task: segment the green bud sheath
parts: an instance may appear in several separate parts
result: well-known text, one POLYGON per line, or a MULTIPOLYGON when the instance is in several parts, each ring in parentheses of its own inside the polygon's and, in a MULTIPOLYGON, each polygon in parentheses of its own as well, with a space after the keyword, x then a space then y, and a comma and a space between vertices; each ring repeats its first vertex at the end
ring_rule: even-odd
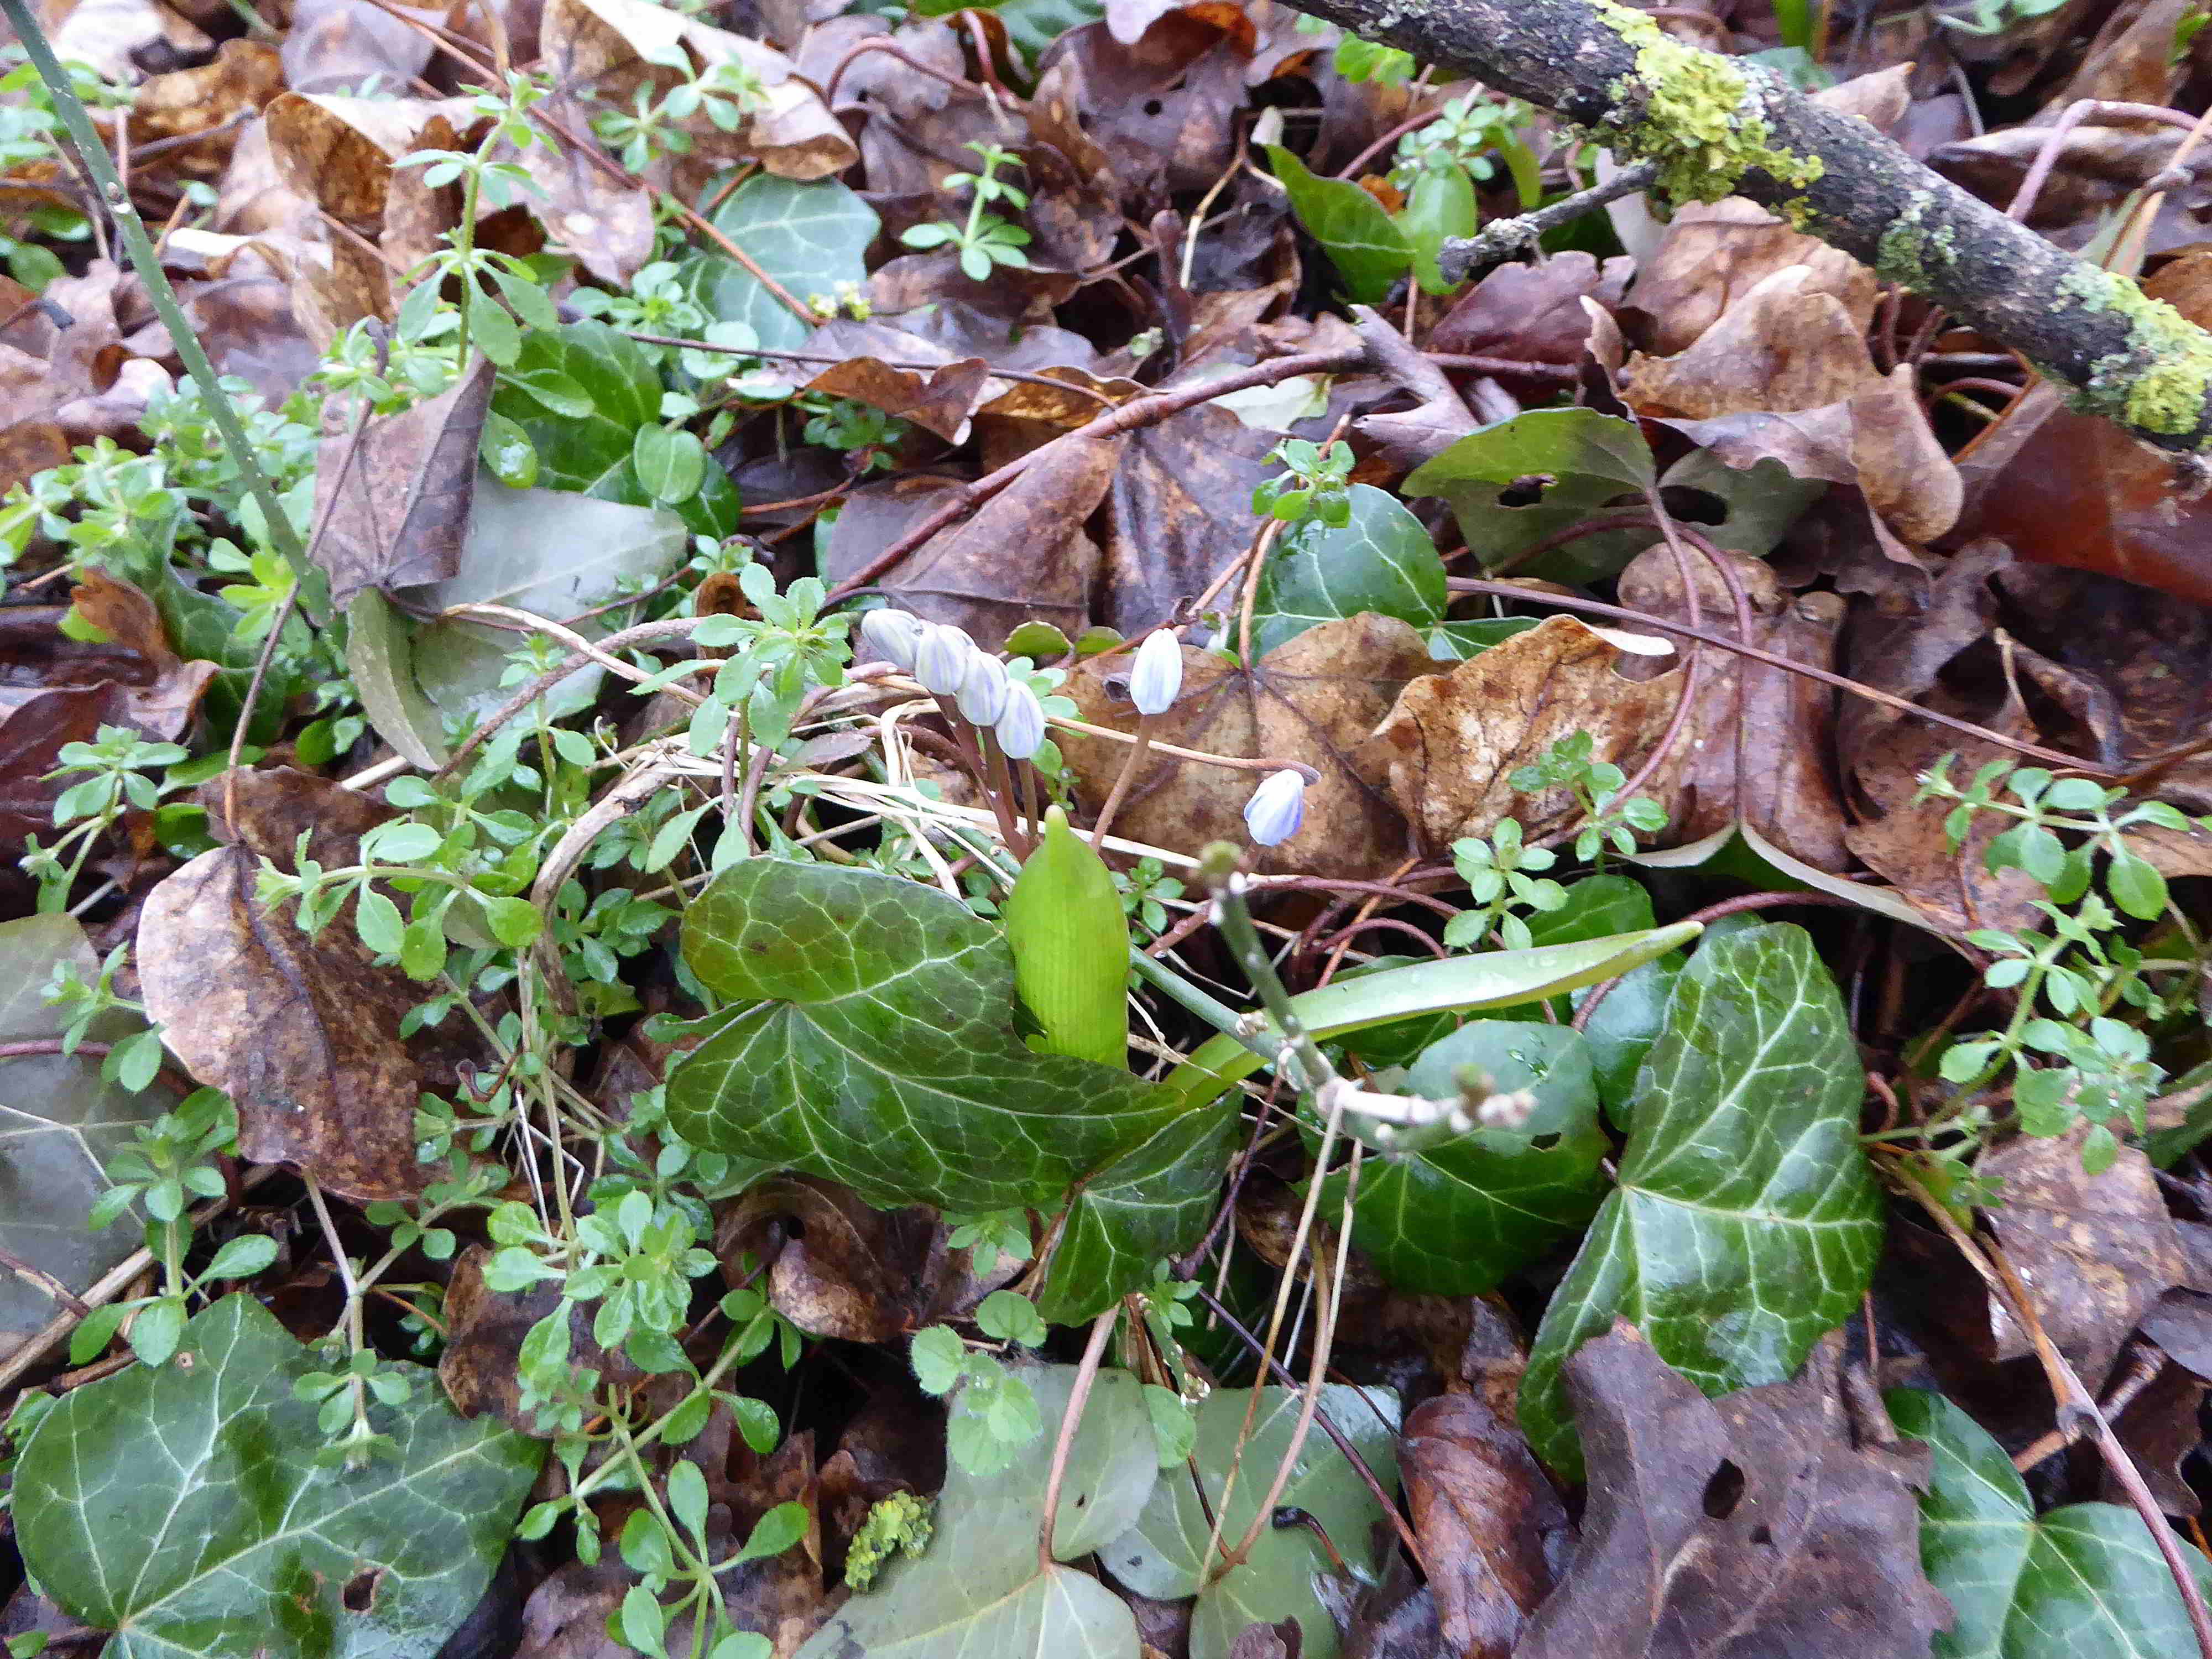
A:
POLYGON ((1029 1040, 1035 1051, 1083 1058, 1124 1070, 1127 1065, 1127 1022, 1126 992, 1130 947, 1127 921, 1111 872, 1096 852, 1070 829, 1060 807, 1048 809, 1043 839, 1024 866, 1001 911, 1019 994, 1043 1030, 1029 1040))

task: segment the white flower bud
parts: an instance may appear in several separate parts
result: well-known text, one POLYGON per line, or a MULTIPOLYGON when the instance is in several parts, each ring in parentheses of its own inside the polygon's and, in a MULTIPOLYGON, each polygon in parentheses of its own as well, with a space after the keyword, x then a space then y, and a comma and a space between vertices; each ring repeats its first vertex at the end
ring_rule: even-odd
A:
POLYGON ((1269 775, 1254 791, 1243 814, 1253 840, 1261 846, 1277 846, 1297 832, 1303 823, 1306 783, 1299 772, 1285 769, 1269 775))
POLYGON ((970 656, 967 670, 955 696, 961 718, 979 727, 994 725, 1006 708, 1009 689, 1009 678, 1002 660, 977 648, 970 656))
POLYGON ((913 675, 931 694, 946 697, 957 692, 966 675, 970 658, 976 653, 973 642, 963 630, 947 624, 923 623, 915 648, 913 675))
POLYGON ((1147 636, 1138 650, 1128 683, 1129 696, 1140 714, 1149 717, 1164 713, 1172 706, 1181 690, 1183 665, 1180 645, 1173 632, 1163 629, 1147 636))
POLYGON ((996 738, 1000 750, 1012 759, 1024 760, 1033 756, 1044 740, 1046 724, 1044 714, 1038 698, 1024 682, 1009 678, 1004 707, 995 724, 996 738))
POLYGON ((902 672, 912 672, 921 623, 909 612, 897 609, 880 608, 865 611, 860 620, 860 632, 867 647, 882 659, 902 672))

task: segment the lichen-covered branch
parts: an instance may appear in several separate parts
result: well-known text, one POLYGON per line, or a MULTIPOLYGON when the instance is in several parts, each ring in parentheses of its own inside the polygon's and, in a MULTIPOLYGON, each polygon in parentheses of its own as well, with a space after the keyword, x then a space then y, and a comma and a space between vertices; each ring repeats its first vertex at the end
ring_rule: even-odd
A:
POLYGON ((1762 68, 1674 41, 1650 16, 1607 0, 1299 0, 1303 9, 1551 109, 1586 126, 1619 152, 1655 163, 1660 189, 1673 199, 1709 201, 1737 192, 1760 203, 2024 355, 2043 374, 2069 389, 2075 406, 2108 417, 2155 446, 2185 453, 2212 449, 2212 337, 2124 278, 2087 265, 1921 166, 1863 120, 1814 103, 1762 68))

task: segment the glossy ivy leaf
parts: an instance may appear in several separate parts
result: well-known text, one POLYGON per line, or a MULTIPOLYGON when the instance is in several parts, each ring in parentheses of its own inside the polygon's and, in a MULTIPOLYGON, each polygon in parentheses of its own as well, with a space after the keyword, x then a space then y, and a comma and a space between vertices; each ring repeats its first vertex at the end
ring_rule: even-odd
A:
POLYGON ((1575 581, 1614 573, 1655 539, 1650 529, 1628 529, 1580 538, 1563 550, 1560 562, 1522 568, 1519 561, 1535 544, 1605 511, 1638 511, 1655 483, 1654 462, 1639 427, 1633 422, 1579 407, 1534 410, 1471 433, 1409 474, 1401 488, 1404 496, 1441 496, 1450 507, 1467 541, 1490 569, 1510 564, 1523 575, 1536 568, 1555 579, 1575 581), (1528 477, 1547 480, 1535 501, 1507 502, 1528 477))
MULTIPOLYGON (((1528 1090, 1537 1103, 1526 1124, 1513 1129, 1479 1128, 1425 1152, 1364 1163, 1353 1208, 1353 1240, 1389 1283, 1401 1288, 1457 1297, 1484 1293, 1589 1221, 1603 1188, 1600 1165, 1610 1146, 1598 1122, 1597 1096, 1589 1044, 1568 1025, 1477 1019, 1429 1048, 1411 1068, 1401 1091, 1438 1100, 1453 1097, 1457 1068, 1471 1066, 1487 1074, 1497 1091, 1528 1090)), ((1340 1213, 1346 1176, 1339 1173, 1324 1182, 1322 1213, 1340 1213)))
POLYGON ((1218 1202, 1237 1117, 1232 1098, 1182 1114, 1083 1184, 1070 1203, 1059 1240, 1036 1302, 1040 1313, 1053 1323, 1077 1325, 1102 1313, 1122 1296, 1148 1282, 1155 1262, 1194 1247, 1218 1202))
POLYGON ((1707 941, 1675 981, 1662 1030, 1640 1069, 1619 1177, 1539 1327, 1522 1386, 1520 1413, 1533 1447, 1562 1474, 1578 1479, 1581 1459, 1560 1376, 1565 1358, 1622 1316, 1641 1328, 1660 1357, 1712 1395, 1790 1376, 1816 1340, 1856 1310, 1881 1248, 1882 1203, 1856 1140, 1864 1075, 1838 992, 1808 934, 1792 924, 1765 924, 1707 941))
POLYGON ((1371 486, 1354 483, 1349 489, 1350 520, 1340 528, 1310 519, 1290 529, 1263 574, 1255 602, 1253 649, 1260 656, 1320 623, 1370 611, 1400 618, 1425 631, 1441 621, 1448 601, 1443 564, 1426 529, 1394 495, 1371 486))
MULTIPOLYGON (((1304 1659, 1334 1659, 1339 1650, 1338 1627, 1316 1588, 1316 1578, 1338 1571, 1311 1526, 1264 1526, 1245 1562, 1208 1583, 1206 1550, 1215 1515, 1220 1514, 1225 1547, 1243 1537, 1290 1443, 1301 1411, 1298 1389, 1264 1389, 1249 1439, 1243 1433, 1252 1390, 1218 1389, 1196 1407, 1194 1458, 1206 1501, 1201 1504, 1187 1468, 1161 1479, 1132 1530, 1105 1546, 1100 1557, 1119 1582, 1139 1594, 1164 1600, 1197 1595, 1189 1634, 1189 1659, 1226 1659, 1237 1635, 1248 1624, 1296 1618, 1302 1628, 1304 1659)), ((1387 1548, 1379 1540, 1382 1511, 1370 1490, 1327 1435, 1316 1427, 1307 1437, 1277 1504, 1313 1517, 1354 1579, 1370 1583, 1383 1566, 1387 1548)), ((1396 1486, 1397 1396, 1389 1389, 1328 1384, 1319 1401, 1388 1492, 1396 1486)))
POLYGON ((1058 1204, 1066 1187, 1152 1137, 1182 1109, 1175 1093, 1093 1061, 1031 1052, 1016 1032, 1012 957, 998 929, 936 889, 872 871, 756 858, 722 872, 692 905, 682 932, 684 959, 702 984, 741 1010, 672 1072, 667 1103, 673 1127, 692 1144, 842 1182, 878 1208, 926 1203, 963 1212, 1058 1204))
POLYGON ((539 1463, 544 1446, 486 1418, 463 1419, 449 1407, 432 1371, 400 1364, 413 1389, 404 1403, 370 1405, 370 1426, 391 1440, 389 1449, 356 1472, 321 1462, 317 1403, 295 1398, 295 1383, 321 1366, 257 1301, 242 1293, 224 1297, 186 1324, 178 1358, 157 1370, 137 1366, 70 1392, 46 1414, 21 1454, 14 1484, 17 1533, 27 1567, 58 1605, 89 1626, 118 1633, 107 1652, 119 1659, 335 1659, 435 1652, 478 1602, 539 1463))
MULTIPOLYGON (((536 453, 536 485, 639 507, 652 507, 657 500, 638 475, 634 455, 641 430, 662 428, 662 377, 650 352, 600 320, 584 319, 524 335, 516 366, 503 372, 492 397, 492 413, 504 418, 536 453), (574 408, 579 396, 589 401, 582 415, 556 412, 549 404, 548 387, 556 387, 563 408, 574 408)), ((691 532, 721 537, 735 531, 739 502, 736 488, 719 464, 706 460, 698 487, 683 498, 676 511, 691 532)))
MULTIPOLYGON (((785 290, 803 302, 836 295, 842 285, 863 286, 868 278, 863 256, 881 227, 876 210, 846 185, 832 178, 803 182, 758 173, 730 192, 710 214, 710 221, 785 290)), ((754 275, 708 246, 684 265, 685 283, 713 319, 750 326, 760 346, 791 349, 803 345, 813 327, 771 295, 754 275)), ((712 200, 721 186, 717 182, 702 201, 712 200)))
MULTIPOLYGON (((136 1128, 176 1104, 175 1091, 161 1084, 138 1093, 103 1079, 100 1057, 29 1053, 0 1061, 0 1251, 52 1276, 73 1293, 81 1293, 138 1247, 140 1230, 125 1223, 94 1230, 86 1220, 94 1201, 109 1185, 103 1167, 113 1154, 131 1142, 136 1128)), ((0 1042, 33 1043, 61 1036, 70 1024, 69 1012, 46 1003, 44 992, 57 969, 66 963, 88 983, 99 978, 100 963, 76 919, 62 914, 23 917, 0 923, 0 1042)), ((58 1310, 43 1289, 15 1273, 0 1269, 0 1352, 46 1325, 58 1310)), ((143 1022, 113 1011, 97 1018, 86 1034, 93 1042, 113 1042, 144 1029, 143 1022)))
POLYGON ((1406 233, 1376 198, 1352 181, 1317 177, 1293 154, 1279 145, 1265 146, 1271 170, 1283 185, 1300 225, 1320 244, 1339 274, 1347 297, 1357 303, 1379 304, 1387 297, 1395 281, 1407 270, 1414 254, 1406 233))
MULTIPOLYGON (((2025 1485, 2003 1449, 1963 1410, 1939 1394, 1897 1389, 1884 1397, 1900 1432, 1926 1443, 1933 1454, 1933 1478, 1921 1501, 1921 1547, 1924 1573, 1953 1605, 1954 1623, 1933 1638, 1936 1659, 2167 1659, 2195 1650, 2190 1624, 2169 1570, 2140 1517, 2132 1510, 2102 1503, 2077 1503, 2037 1516, 2025 1485)), ((2180 1547, 2203 1592, 2212 1596, 2212 1565, 2186 1543, 2180 1547)))
MULTIPOLYGON (((1053 1565, 1040 1564, 1038 1545, 1052 1451, 1077 1367, 1018 1367, 1034 1393, 1044 1427, 1030 1453, 985 1476, 951 1462, 936 1506, 930 1544, 920 1556, 902 1555, 884 1567, 867 1593, 853 1595, 799 1651, 799 1659, 836 1659, 863 1653, 873 1659, 977 1659, 1002 1655, 1050 1655, 1054 1659, 1137 1659, 1142 1647, 1127 1604, 1086 1573, 1057 1565, 1092 1553, 1133 1525, 1158 1480, 1156 1444, 1141 1388, 1128 1372, 1109 1369, 1097 1373, 1071 1444, 1053 1529, 1053 1565)), ((956 1424, 966 1404, 955 1400, 956 1424)))

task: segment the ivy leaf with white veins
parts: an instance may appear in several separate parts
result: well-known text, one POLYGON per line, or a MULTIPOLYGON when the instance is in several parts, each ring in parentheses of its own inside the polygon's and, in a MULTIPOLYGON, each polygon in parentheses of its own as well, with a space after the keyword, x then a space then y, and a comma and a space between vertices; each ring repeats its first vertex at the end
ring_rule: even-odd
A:
MULTIPOLYGON (((2189 1620, 2166 1562, 2137 1514, 2115 1504, 2080 1502, 2037 1516, 2025 1485, 2004 1449, 1963 1410, 1939 1394, 1898 1389, 1884 1395, 1893 1420, 1903 1435, 1925 1443, 1934 1455, 1933 1475, 1920 1502, 1922 1558, 1929 1579, 1950 1601, 1955 1615, 1951 1629, 1935 1637, 1933 1652, 1941 1659, 2154 1659, 2194 1650, 2189 1620)), ((2212 1597, 2212 1565, 2185 1543, 2181 1550, 2202 1592, 2212 1597)))
POLYGON ((1851 1314, 1870 1278, 1881 1239, 1881 1200, 1856 1142, 1863 1074, 1839 996, 1808 933, 1790 924, 1767 924, 1708 941, 1676 980, 1664 1026, 1639 1072, 1617 1188, 1605 1200, 1538 1331, 1521 1394, 1521 1419, 1534 1448, 1561 1474, 1579 1479, 1582 1461, 1560 1376, 1565 1359, 1622 1316, 1642 1330, 1661 1358, 1711 1395, 1791 1376, 1818 1338, 1851 1314))
POLYGON ((111 1659, 391 1659, 434 1653, 477 1604, 542 1459, 543 1445, 485 1419, 462 1419, 447 1405, 432 1372, 400 1364, 413 1389, 401 1405, 371 1404, 370 1426, 393 1444, 358 1472, 319 1465, 319 1405, 295 1398, 294 1385, 319 1364, 251 1296, 231 1294, 189 1322, 174 1362, 158 1370, 138 1366, 70 1392, 43 1417, 21 1455, 14 1486, 18 1537, 27 1569, 59 1607, 91 1626, 117 1632, 111 1659))
POLYGON ((1371 486, 1357 483, 1350 488, 1351 521, 1337 527, 1311 519, 1291 529, 1264 572, 1255 602, 1253 650, 1261 656, 1319 623, 1368 612, 1395 617, 1425 632, 1442 619, 1449 599, 1444 568, 1426 527, 1394 496, 1371 486))
POLYGON ((683 930, 684 958, 706 987, 743 1009, 672 1073, 667 1105, 673 1127, 693 1144, 840 1181, 880 1208, 923 1203, 963 1212, 1057 1204, 1068 1185, 1157 1134, 1184 1109, 1177 1094, 1095 1061, 1032 1053, 1015 1031, 1012 957, 998 928, 937 890, 875 872, 759 858, 725 870, 691 907, 683 930))

